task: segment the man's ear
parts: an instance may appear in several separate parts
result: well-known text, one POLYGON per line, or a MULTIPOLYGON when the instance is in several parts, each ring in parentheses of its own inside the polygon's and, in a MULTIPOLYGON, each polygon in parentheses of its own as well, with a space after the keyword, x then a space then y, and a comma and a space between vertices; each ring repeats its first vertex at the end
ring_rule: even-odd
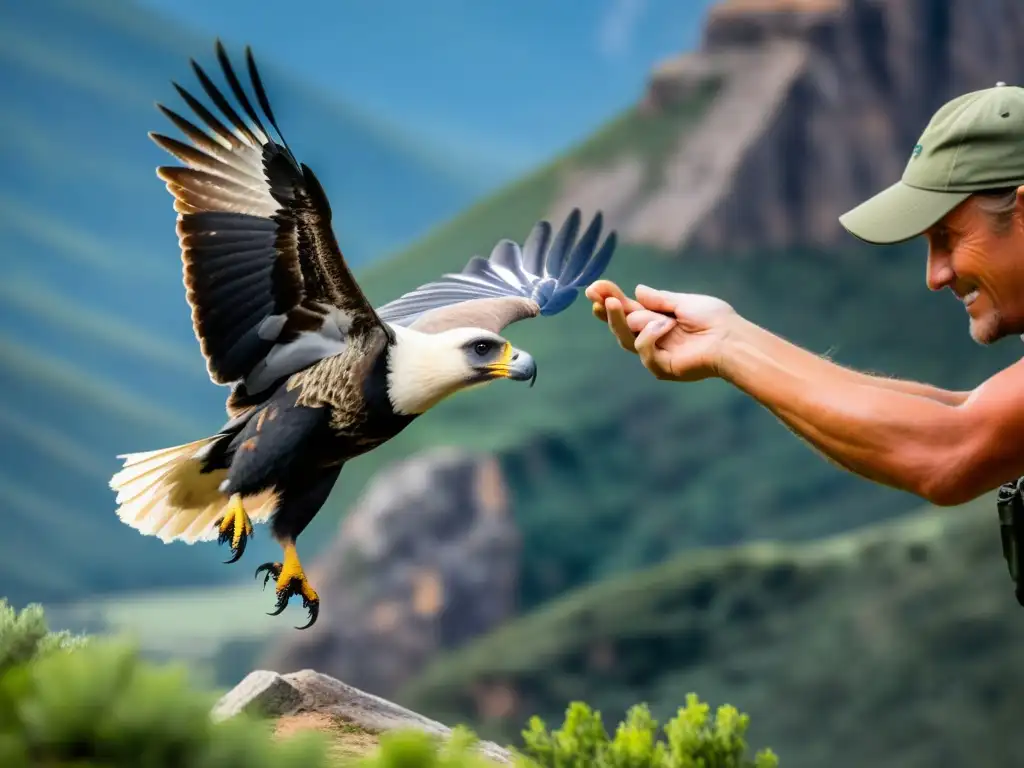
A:
POLYGON ((1016 194, 1016 201, 1014 213, 1014 218, 1018 226, 1024 229, 1024 185, 1022 185, 1017 187, 1016 194))

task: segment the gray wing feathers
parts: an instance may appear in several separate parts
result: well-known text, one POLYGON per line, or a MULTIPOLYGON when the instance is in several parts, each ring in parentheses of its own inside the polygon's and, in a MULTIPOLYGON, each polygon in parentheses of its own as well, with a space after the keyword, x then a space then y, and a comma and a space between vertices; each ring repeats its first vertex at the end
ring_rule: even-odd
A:
POLYGON ((534 317, 539 313, 538 305, 528 298, 516 296, 472 299, 423 313, 409 327, 425 333, 435 333, 457 327, 469 327, 482 328, 497 333, 510 324, 519 320, 534 317))
POLYGON ((499 240, 487 259, 474 255, 460 273, 446 274, 436 281, 423 285, 378 309, 378 315, 387 322, 433 332, 460 326, 484 327, 497 332, 512 322, 532 316, 557 314, 573 303, 580 290, 602 274, 610 261, 617 243, 616 233, 611 231, 598 249, 603 217, 598 211, 577 242, 581 221, 580 210, 573 209, 553 239, 551 226, 546 220, 537 222, 522 246, 508 239, 499 240))

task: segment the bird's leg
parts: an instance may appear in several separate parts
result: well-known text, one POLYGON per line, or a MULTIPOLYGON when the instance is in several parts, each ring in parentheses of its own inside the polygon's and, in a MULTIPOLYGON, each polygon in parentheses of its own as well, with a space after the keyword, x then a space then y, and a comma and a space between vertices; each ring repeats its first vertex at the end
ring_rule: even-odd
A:
POLYGON ((244 508, 241 496, 234 493, 230 498, 225 516, 218 521, 218 544, 229 543, 232 553, 232 557, 224 563, 234 563, 240 559, 245 550, 247 541, 253 534, 253 527, 250 519, 244 508))
POLYGON ((261 572, 265 572, 264 588, 272 576, 276 579, 277 609, 267 615, 279 615, 286 607, 290 598, 295 595, 301 595, 304 607, 309 611, 309 623, 296 629, 305 629, 313 625, 317 619, 319 610, 319 596, 307 580, 298 556, 294 540, 289 539, 282 541, 284 553, 284 563, 264 563, 255 570, 257 578, 261 572))

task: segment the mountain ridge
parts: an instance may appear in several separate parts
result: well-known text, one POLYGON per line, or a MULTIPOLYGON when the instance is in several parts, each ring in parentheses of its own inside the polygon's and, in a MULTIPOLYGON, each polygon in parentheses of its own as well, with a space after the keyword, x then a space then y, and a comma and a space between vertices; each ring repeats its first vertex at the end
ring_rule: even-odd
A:
POLYGON ((838 215, 898 179, 917 136, 940 104, 960 93, 1023 78, 1024 56, 1016 42, 1024 33, 1024 8, 1010 0, 953 0, 949 2, 873 0, 723 0, 709 9, 699 48, 661 62, 653 69, 641 104, 649 113, 663 110, 710 79, 725 80, 729 85, 697 130, 676 149, 668 176, 653 188, 640 189, 635 175, 622 174, 623 158, 608 167, 589 169, 589 176, 566 174, 551 215, 560 216, 575 199, 609 211, 609 224, 622 230, 623 241, 678 252, 753 252, 759 249, 801 247, 842 248, 850 238, 838 223, 838 215))

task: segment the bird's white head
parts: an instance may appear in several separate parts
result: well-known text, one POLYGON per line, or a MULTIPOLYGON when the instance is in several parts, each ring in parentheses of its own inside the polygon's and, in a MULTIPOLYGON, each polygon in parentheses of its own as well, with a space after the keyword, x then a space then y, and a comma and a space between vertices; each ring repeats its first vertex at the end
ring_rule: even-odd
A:
POLYGON ((396 340, 388 349, 388 394, 395 412, 406 414, 421 414, 455 392, 483 385, 498 379, 534 382, 536 375, 536 363, 529 354, 514 347, 500 335, 481 328, 457 328, 437 333, 425 333, 393 325, 396 340))

